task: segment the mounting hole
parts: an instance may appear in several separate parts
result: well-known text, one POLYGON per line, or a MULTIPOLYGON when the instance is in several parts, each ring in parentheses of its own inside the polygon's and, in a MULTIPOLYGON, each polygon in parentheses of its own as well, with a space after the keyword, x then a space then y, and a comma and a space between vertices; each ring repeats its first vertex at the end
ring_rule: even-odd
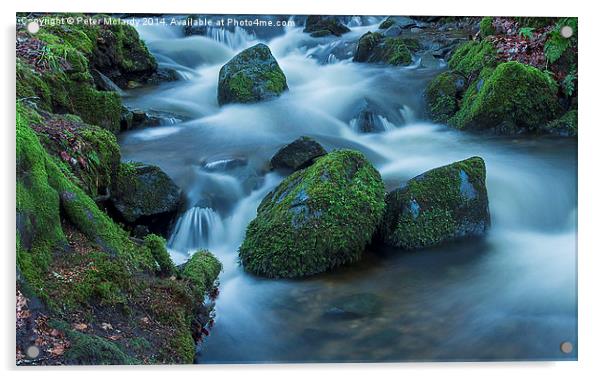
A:
POLYGON ((40 29, 40 25, 36 22, 34 21, 27 23, 27 31, 33 34, 37 33, 40 29))
POLYGON ((31 345, 33 346, 29 346, 26 351, 26 355, 31 359, 33 359, 37 358, 40 354, 40 349, 36 346, 31 345))
POLYGON ((561 343, 560 348, 561 351, 566 354, 570 354, 573 350, 573 346, 571 342, 566 341, 561 343))
POLYGON ((569 38, 573 36, 573 28, 569 26, 563 26, 560 31, 560 34, 565 38, 569 38))

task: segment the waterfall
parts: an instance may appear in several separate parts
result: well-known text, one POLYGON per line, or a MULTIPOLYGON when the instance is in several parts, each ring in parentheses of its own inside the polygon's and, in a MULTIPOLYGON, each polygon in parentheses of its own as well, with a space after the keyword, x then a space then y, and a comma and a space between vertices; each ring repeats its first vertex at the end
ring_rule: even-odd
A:
POLYGON ((168 248, 173 251, 187 255, 201 248, 207 248, 216 243, 220 242, 223 236, 223 226, 221 218, 213 209, 209 208, 193 207, 185 212, 178 220, 176 224, 173 232, 168 242, 168 248))
POLYGON ((256 39, 254 35, 249 33, 244 29, 238 26, 236 26, 233 31, 228 30, 222 27, 208 28, 207 33, 207 37, 220 43, 225 45, 234 50, 238 50, 246 47, 250 45, 250 43, 256 39))

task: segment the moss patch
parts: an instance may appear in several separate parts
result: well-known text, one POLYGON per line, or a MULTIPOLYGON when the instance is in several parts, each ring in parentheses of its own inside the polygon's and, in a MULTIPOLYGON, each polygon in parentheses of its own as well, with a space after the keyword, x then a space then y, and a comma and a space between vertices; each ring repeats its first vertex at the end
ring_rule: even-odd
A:
POLYGON ((463 44, 456 49, 453 54, 448 63, 450 68, 458 72, 466 77, 473 77, 479 73, 484 67, 495 67, 496 59, 496 52, 494 46, 487 40, 482 41, 470 41, 463 44))
POLYGON ((221 264, 208 250, 201 250, 196 252, 185 265, 181 273, 182 277, 187 279, 193 283, 198 292, 203 293, 212 288, 213 284, 217 278, 222 268, 221 264))

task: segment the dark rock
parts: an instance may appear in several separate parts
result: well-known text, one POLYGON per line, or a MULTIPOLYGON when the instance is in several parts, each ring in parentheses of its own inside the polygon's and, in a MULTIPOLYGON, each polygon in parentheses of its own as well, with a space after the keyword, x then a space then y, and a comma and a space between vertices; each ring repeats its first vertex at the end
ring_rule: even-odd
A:
POLYGON ((221 105, 232 103, 252 103, 275 98, 288 89, 285 76, 267 45, 261 43, 246 49, 237 55, 228 62, 220 69, 218 87, 218 103, 221 105))
POLYGON ((111 201, 119 216, 128 224, 145 225, 153 232, 164 233, 181 205, 182 200, 180 188, 158 167, 135 162, 137 163, 122 163, 117 176, 111 185, 111 201))
POLYGON ((385 131, 385 127, 383 123, 379 117, 379 113, 376 111, 375 107, 372 103, 367 100, 365 100, 359 111, 356 117, 351 121, 351 125, 354 130, 361 133, 377 133, 385 131))
POLYGON ((207 171, 227 171, 241 167, 247 166, 247 160, 244 158, 225 158, 227 159, 222 159, 204 163, 203 166, 207 171))
POLYGON ((326 150, 317 142, 309 137, 303 136, 280 149, 271 159, 271 168, 274 169, 290 170, 295 171, 306 167, 312 164, 315 159, 326 154, 326 150))
POLYGON ((437 245, 448 241, 471 236, 482 236, 490 226, 490 220, 486 182, 485 162, 479 157, 474 157, 430 170, 410 180, 403 186, 386 195, 386 210, 380 232, 381 239, 385 244, 406 249, 414 249, 437 245))
POLYGON ((148 78, 147 83, 157 85, 165 82, 170 82, 178 80, 180 78, 179 75, 175 69, 168 68, 164 67, 159 67, 156 72, 155 72, 148 78))
POLYGON ((321 37, 331 35, 339 36, 350 31, 350 29, 341 23, 336 17, 332 16, 324 16, 312 15, 308 16, 305 24, 304 32, 309 33, 313 37, 321 37))
POLYGON ((381 63, 385 63, 393 65, 409 65, 412 61, 412 51, 418 48, 418 44, 415 40, 398 37, 386 37, 380 33, 367 32, 360 38, 356 52, 353 59, 356 62, 381 63))

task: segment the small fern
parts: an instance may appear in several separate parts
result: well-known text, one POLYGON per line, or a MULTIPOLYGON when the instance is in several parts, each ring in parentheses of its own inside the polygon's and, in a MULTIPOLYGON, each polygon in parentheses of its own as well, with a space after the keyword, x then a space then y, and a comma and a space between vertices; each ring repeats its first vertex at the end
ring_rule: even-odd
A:
POLYGON ((530 27, 523 27, 521 28, 520 28, 518 33, 519 35, 520 36, 526 39, 532 39, 533 35, 533 30, 536 28, 530 27))

